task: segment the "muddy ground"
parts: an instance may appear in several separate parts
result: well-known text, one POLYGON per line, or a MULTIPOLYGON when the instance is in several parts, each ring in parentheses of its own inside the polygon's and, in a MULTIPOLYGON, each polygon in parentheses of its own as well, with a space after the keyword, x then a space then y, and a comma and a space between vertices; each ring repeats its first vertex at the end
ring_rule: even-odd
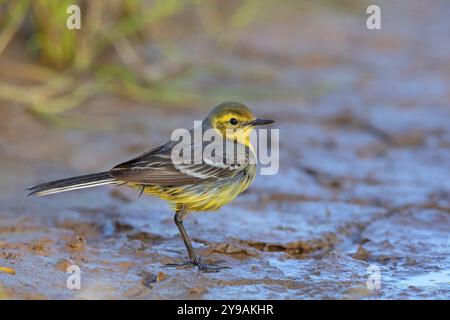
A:
POLYGON ((239 37, 235 50, 227 50, 195 37, 182 43, 184 57, 195 70, 175 85, 212 94, 211 102, 173 106, 166 104, 145 105, 106 95, 98 97, 62 116, 57 123, 40 118, 17 106, 0 103, 0 266, 14 268, 16 275, 0 272, 0 297, 7 298, 205 299, 450 299, 450 30, 448 1, 382 1, 382 30, 370 31, 365 28, 365 7, 350 10, 331 7, 299 10, 277 8, 270 17, 255 24, 239 37), (138 192, 124 188, 104 187, 41 198, 27 198, 24 188, 32 184, 62 177, 105 170, 167 140, 173 127, 191 127, 208 109, 225 98, 245 101, 259 116, 276 120, 274 127, 280 129, 280 172, 273 176, 259 176, 249 190, 219 212, 193 214, 186 219, 186 227, 204 260, 223 260, 232 268, 209 274, 193 269, 166 268, 164 264, 182 261, 186 254, 168 206, 158 198, 138 197, 138 192), (81 268, 81 290, 68 290, 66 267, 74 263, 81 268), (380 289, 366 287, 377 271, 380 276, 380 289))

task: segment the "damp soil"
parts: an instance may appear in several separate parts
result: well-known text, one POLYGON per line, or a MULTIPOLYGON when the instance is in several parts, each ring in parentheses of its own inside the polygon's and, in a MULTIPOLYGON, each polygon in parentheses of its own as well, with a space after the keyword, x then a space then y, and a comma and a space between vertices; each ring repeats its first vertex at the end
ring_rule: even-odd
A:
POLYGON ((434 6, 417 1, 384 1, 383 7, 383 30, 370 31, 365 28, 365 9, 349 11, 326 7, 301 11, 277 9, 269 19, 263 19, 241 35, 232 50, 224 50, 203 39, 183 43, 187 59, 195 72, 173 84, 216 94, 207 102, 180 105, 160 104, 145 105, 106 95, 94 99, 62 116, 64 125, 40 118, 16 106, 0 104, 0 267, 14 268, 15 274, 0 271, 0 297, 26 299, 410 299, 450 299, 450 91, 448 2, 438 0, 434 6), (259 116, 276 120, 274 127, 280 129, 280 172, 271 176, 258 176, 251 188, 227 206, 216 212, 191 214, 184 223, 203 261, 223 260, 229 268, 216 273, 203 273, 194 268, 173 268, 165 265, 186 260, 184 246, 173 223, 173 214, 166 203, 156 198, 139 196, 139 192, 121 187, 103 187, 40 198, 27 198, 24 189, 32 184, 73 175, 102 171, 166 141, 173 128, 190 126, 223 97, 245 101, 259 116), (67 290, 67 267, 77 264, 81 271, 81 290, 67 290), (377 275, 381 286, 367 286, 377 275))

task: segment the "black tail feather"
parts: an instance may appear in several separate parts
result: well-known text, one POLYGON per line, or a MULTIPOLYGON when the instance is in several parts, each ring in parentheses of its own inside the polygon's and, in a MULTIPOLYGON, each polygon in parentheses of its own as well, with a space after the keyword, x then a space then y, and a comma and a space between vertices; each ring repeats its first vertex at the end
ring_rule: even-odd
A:
POLYGON ((115 183, 116 181, 115 179, 110 177, 109 172, 100 172, 102 173, 97 173, 63 179, 58 180, 40 184, 25 189, 29 192, 28 196, 35 195, 40 196, 62 192, 91 187, 108 184, 115 183))

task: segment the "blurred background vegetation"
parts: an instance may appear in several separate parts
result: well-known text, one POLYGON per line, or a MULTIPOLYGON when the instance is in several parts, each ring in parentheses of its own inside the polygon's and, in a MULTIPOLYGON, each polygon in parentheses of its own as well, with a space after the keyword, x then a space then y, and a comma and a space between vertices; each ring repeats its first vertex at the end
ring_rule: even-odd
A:
MULTIPOLYGON (((172 80, 182 77, 189 79, 190 66, 181 45, 176 42, 187 39, 179 34, 189 33, 189 39, 206 38, 222 50, 230 50, 242 30, 271 13, 271 6, 281 4, 272 0, 83 0, 20 0, 16 1, 0 0, 0 101, 22 106, 35 114, 49 118, 76 107, 94 96, 101 94, 111 94, 143 103, 157 102, 179 104, 208 98, 208 93, 177 87, 172 80), (66 27, 67 7, 76 3, 81 9, 81 30, 70 30, 66 27)), ((283 1, 283 5, 310 6, 321 4, 350 8, 357 8, 355 1, 322 0, 318 1, 283 1)), ((227 97, 225 92, 223 97, 215 97, 217 101, 227 97)))
POLYGON ((173 30, 186 28, 192 32, 203 32, 218 45, 229 46, 238 32, 260 16, 270 2, 266 0, 209 1, 205 0, 155 0, 151 1, 129 0, 95 0, 91 1, 57 0, 28 0, 10 1, 0 0, 0 75, 2 79, 0 86, 0 100, 20 104, 38 115, 47 116, 58 114, 79 105, 88 99, 100 93, 111 93, 135 100, 146 102, 154 101, 174 103, 203 98, 195 93, 176 90, 165 81, 188 71, 189 66, 183 64, 182 51, 173 49, 168 40, 173 30), (78 4, 81 9, 81 30, 70 30, 66 27, 67 7, 72 4, 78 4), (153 61, 148 44, 158 43, 158 61, 153 61), (9 49, 9 56, 3 53, 9 49))

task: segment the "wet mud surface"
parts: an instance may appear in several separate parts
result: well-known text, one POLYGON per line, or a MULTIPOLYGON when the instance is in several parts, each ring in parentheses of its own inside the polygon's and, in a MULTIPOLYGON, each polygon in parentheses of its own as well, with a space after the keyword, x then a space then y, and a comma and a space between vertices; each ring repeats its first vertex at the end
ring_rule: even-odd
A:
POLYGON ((32 184, 68 176, 105 170, 167 140, 173 127, 189 127, 217 102, 180 106, 142 105, 107 96, 98 97, 64 116, 79 124, 75 127, 54 125, 14 106, 0 104, 0 267, 14 268, 16 275, 0 272, 0 298, 121 299, 379 299, 450 299, 450 91, 448 2, 438 0, 434 6, 419 2, 387 1, 383 3, 383 30, 371 32, 365 28, 365 8, 358 13, 326 8, 303 11, 281 10, 269 20, 259 22, 239 38, 236 49, 225 52, 202 41, 186 44, 185 53, 194 68, 206 65, 215 72, 198 71, 176 85, 220 93, 226 97, 243 100, 260 116, 276 120, 275 128, 280 128, 280 171, 275 176, 259 176, 249 190, 218 212, 191 214, 184 223, 204 261, 224 260, 230 268, 216 273, 203 273, 194 268, 167 268, 165 264, 186 260, 185 248, 172 221, 173 214, 163 201, 150 197, 138 197, 139 191, 123 188, 103 187, 40 198, 27 198, 23 189, 32 184), (66 268, 74 264, 81 268, 81 290, 68 290, 66 268), (375 267, 379 270, 381 288, 370 289, 367 285, 375 267), (195 53, 203 49, 206 53, 201 59, 195 53))

